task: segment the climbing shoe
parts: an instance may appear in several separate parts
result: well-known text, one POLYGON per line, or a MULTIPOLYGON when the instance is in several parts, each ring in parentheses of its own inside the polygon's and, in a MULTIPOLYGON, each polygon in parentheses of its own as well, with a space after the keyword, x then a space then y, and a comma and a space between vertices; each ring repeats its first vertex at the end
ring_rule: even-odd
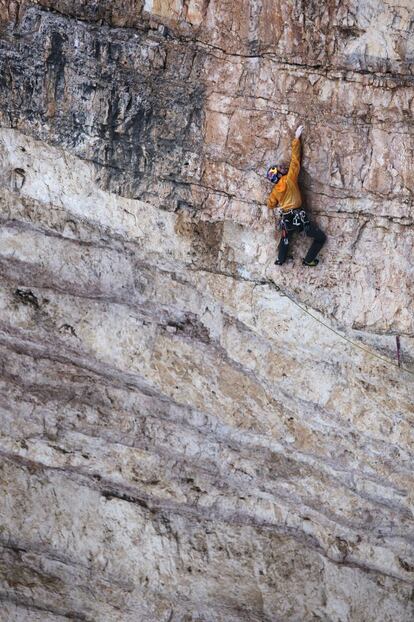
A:
POLYGON ((309 262, 304 259, 303 258, 302 264, 310 267, 314 267, 318 265, 319 261, 318 259, 315 259, 309 262))
POLYGON ((277 258, 274 263, 276 265, 283 265, 284 262, 280 262, 277 258))

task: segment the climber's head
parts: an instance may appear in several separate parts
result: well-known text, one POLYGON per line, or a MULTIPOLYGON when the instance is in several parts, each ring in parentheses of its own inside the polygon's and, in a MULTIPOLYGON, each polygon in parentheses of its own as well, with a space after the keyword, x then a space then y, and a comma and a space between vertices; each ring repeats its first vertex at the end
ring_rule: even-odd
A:
POLYGON ((280 163, 282 164, 270 166, 267 172, 266 176, 268 180, 275 184, 276 183, 285 175, 286 175, 288 171, 288 166, 284 163, 280 163))

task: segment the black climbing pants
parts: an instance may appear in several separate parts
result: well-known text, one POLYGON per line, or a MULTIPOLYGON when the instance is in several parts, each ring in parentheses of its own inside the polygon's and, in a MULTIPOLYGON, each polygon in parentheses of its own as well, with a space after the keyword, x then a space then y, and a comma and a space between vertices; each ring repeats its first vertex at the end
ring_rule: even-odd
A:
POLYGON ((278 261, 281 265, 286 259, 289 247, 291 243, 293 233, 304 231, 307 236, 314 239, 305 258, 306 263, 314 260, 327 239, 325 233, 309 220, 305 210, 299 208, 282 216, 280 224, 282 235, 278 248, 278 261))

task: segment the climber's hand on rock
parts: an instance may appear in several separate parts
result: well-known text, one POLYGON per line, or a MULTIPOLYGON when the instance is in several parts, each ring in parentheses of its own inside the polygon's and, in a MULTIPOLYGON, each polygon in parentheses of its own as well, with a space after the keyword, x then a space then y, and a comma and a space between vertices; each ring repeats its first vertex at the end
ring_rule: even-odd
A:
POLYGON ((296 129, 295 136, 298 140, 299 139, 303 131, 303 126, 301 125, 296 129))

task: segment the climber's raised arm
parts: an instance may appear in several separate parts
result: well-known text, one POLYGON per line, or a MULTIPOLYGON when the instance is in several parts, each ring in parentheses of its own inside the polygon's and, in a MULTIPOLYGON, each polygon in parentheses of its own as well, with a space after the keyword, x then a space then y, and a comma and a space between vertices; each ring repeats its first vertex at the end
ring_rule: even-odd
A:
POLYGON ((299 126, 296 130, 295 137, 292 142, 292 151, 290 164, 289 169, 287 175, 288 179, 294 182, 297 181, 300 169, 300 156, 301 150, 300 137, 303 131, 303 126, 299 126))

